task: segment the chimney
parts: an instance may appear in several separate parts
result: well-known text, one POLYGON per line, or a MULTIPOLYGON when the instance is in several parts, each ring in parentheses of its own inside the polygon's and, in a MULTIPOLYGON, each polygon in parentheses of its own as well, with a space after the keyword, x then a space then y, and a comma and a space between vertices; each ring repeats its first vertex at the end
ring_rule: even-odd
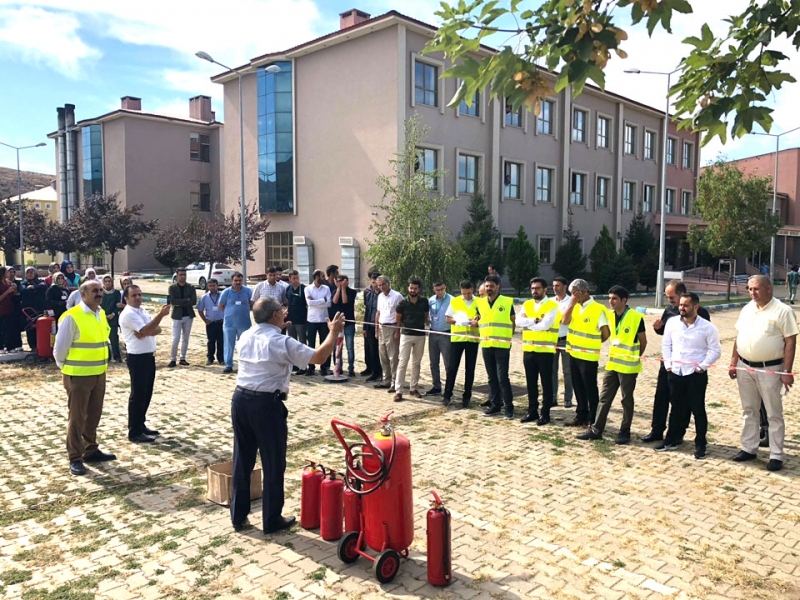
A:
POLYGON ((347 28, 352 27, 370 19, 371 15, 362 11, 355 9, 350 9, 350 10, 340 13, 340 30, 343 30, 347 28))
POLYGON ((200 95, 189 99, 190 109, 190 118, 207 122, 211 122, 215 121, 215 113, 211 108, 211 97, 200 95))
POLYGON ((121 98, 121 109, 126 110, 141 111, 141 98, 130 96, 126 96, 121 98))

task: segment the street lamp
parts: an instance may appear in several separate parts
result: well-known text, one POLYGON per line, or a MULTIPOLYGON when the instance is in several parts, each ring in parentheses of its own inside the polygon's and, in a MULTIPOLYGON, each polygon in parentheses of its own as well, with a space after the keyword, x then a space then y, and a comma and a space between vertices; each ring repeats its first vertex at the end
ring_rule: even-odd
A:
MULTIPOLYGON (((238 79, 239 105, 240 160, 241 191, 240 206, 241 236, 241 266, 244 282, 247 283, 247 255, 246 222, 245 218, 246 212, 245 186, 244 141, 243 104, 242 79, 242 74, 239 70, 233 69, 213 59, 211 55, 203 51, 199 51, 194 54, 199 58, 217 65, 227 70, 236 72, 238 79)), ((276 65, 268 65, 265 70, 269 73, 279 73, 281 68, 276 65)))
MULTIPOLYGON (((775 134, 763 132, 749 132, 753 135, 761 135, 773 137, 776 139, 775 161, 774 170, 773 191, 772 214, 774 217, 777 206, 777 193, 778 171, 778 163, 780 139, 782 136, 798 130, 800 126, 791 130, 783 132, 779 134, 775 134)), ((771 238, 769 271, 771 280, 774 281, 775 274, 774 267, 776 239, 775 234, 771 238)))
POLYGON ((663 128, 662 129, 662 153, 661 176, 662 180, 661 191, 661 211, 659 243, 659 256, 658 275, 656 289, 656 308, 663 308, 665 259, 666 227, 666 201, 667 191, 666 168, 666 160, 668 133, 668 124, 670 112, 670 84, 671 76, 680 70, 680 67, 669 72, 646 71, 637 69, 624 70, 624 72, 630 74, 643 74, 664 75, 667 77, 666 96, 666 104, 663 128))
POLYGON ((24 251, 24 241, 23 237, 24 233, 21 188, 21 175, 19 154, 20 150, 43 147, 47 144, 43 142, 33 145, 18 147, 8 144, 0 142, 1 145, 14 149, 16 151, 17 173, 17 192, 19 229, 20 249, 20 262, 23 272, 25 268, 24 251))

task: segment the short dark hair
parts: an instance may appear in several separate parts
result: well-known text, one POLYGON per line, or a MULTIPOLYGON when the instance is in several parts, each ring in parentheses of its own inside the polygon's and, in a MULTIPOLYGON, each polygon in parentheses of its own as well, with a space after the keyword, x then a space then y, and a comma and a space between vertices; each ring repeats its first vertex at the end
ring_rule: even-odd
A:
POLYGON ((326 275, 329 276, 337 272, 338 272, 339 268, 337 265, 329 265, 326 269, 326 275))
POLYGON ((492 282, 496 284, 498 287, 501 285, 501 281, 499 276, 495 274, 490 274, 485 277, 484 282, 484 283, 488 282, 492 282))
POLYGON ((269 267, 267 272, 270 274, 274 274, 278 272, 278 268, 274 265, 269 267))
POLYGON ((681 294, 681 297, 690 299, 691 303, 694 305, 699 305, 700 303, 700 299, 698 295, 696 293, 692 292, 686 292, 681 294))
POLYGON ((438 279, 433 282, 433 287, 436 287, 445 285, 444 281, 438 279))
POLYGON ((316 269, 312 274, 312 280, 317 278, 317 276, 324 277, 324 274, 322 270, 318 269, 316 269))
POLYGON ((539 284, 546 290, 548 286, 548 284, 547 280, 541 277, 535 277, 530 280, 530 284, 538 283, 539 284))
POLYGON ((613 285, 608 291, 609 295, 613 294, 617 296, 621 299, 629 299, 629 294, 628 290, 624 287, 619 285, 613 285))
POLYGON ((488 268, 493 269, 491 270, 496 270, 496 266, 494 264, 490 263, 487 267, 488 268))
POLYGON ((675 292, 680 295, 687 293, 687 289, 685 283, 680 280, 674 279, 667 282, 666 287, 673 287, 675 292))
POLYGON ((369 279, 376 279, 382 274, 377 270, 371 270, 368 274, 369 279))
POLYGON ((421 279, 416 277, 413 277, 408 280, 408 285, 416 285, 420 287, 421 288, 422 287, 422 283, 421 279))
POLYGON ((127 298, 129 296, 130 292, 133 288, 139 289, 141 292, 141 288, 137 285, 135 284, 131 284, 131 285, 125 287, 122 294, 123 298, 127 298))
POLYGON ((560 276, 553 278, 553 283, 557 282, 568 287, 569 283, 566 278, 560 276))
POLYGON ((215 283, 213 284, 218 284, 218 280, 215 278, 211 278, 207 281, 208 284, 215 283))
POLYGON ((238 277, 244 279, 244 277, 242 273, 237 271, 233 273, 232 278, 232 279, 238 277))
POLYGON ((279 264, 275 264, 274 266, 277 272, 283 272, 283 267, 279 264))
POLYGON ((289 271, 288 276, 290 277, 295 276, 299 276, 299 272, 298 271, 293 269, 294 270, 289 271))
POLYGON ((460 284, 460 289, 473 289, 473 285, 472 281, 468 280, 462 280, 460 284))
POLYGON ((176 269, 176 275, 182 273, 186 274, 186 272, 187 272, 185 268, 180 268, 176 269))

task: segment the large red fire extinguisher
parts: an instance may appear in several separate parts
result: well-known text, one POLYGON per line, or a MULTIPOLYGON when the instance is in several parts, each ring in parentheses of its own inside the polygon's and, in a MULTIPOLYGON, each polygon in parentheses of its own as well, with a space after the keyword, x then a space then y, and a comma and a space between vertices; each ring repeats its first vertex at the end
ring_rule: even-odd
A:
POLYGON ((441 500, 436 492, 432 491, 434 498, 434 504, 427 514, 427 575, 429 583, 435 586, 448 586, 452 580, 450 512, 444 507, 441 500))
POLYGON ((324 467, 313 462, 309 461, 302 474, 301 491, 301 508, 300 523, 303 528, 308 529, 317 529, 320 525, 320 503, 321 485, 325 476, 325 471, 324 467))
POLYGON ((344 480, 336 478, 337 473, 329 469, 329 477, 322 481, 320 499, 320 535, 324 541, 337 541, 343 536, 343 522, 344 480))
POLYGON ((344 521, 345 523, 344 532, 361 532, 362 499, 358 491, 360 488, 357 481, 348 479, 345 483, 346 487, 344 491, 344 521))
POLYGON ((56 322, 53 317, 45 316, 37 318, 35 327, 37 346, 37 355, 42 358, 49 358, 53 356, 53 349, 56 330, 56 322))

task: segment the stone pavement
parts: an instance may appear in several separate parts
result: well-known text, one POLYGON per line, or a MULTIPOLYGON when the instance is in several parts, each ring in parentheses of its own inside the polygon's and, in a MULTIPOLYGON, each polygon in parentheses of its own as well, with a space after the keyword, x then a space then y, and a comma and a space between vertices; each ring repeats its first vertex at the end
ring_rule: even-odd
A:
MULTIPOLYGON (((169 340, 159 339, 158 378, 149 422, 164 435, 150 447, 129 444, 125 434, 128 376, 124 365, 111 367, 100 437, 101 447, 117 453, 119 461, 94 467, 84 479, 68 475, 64 445, 66 403, 56 367, 2 366, 5 409, 0 416, 6 435, 0 442, 5 468, 0 483, 0 597, 17 598, 303 598, 800 598, 800 466, 796 457, 800 434, 795 390, 785 399, 788 463, 781 473, 767 473, 764 452, 759 461, 740 465, 728 460, 738 449, 740 410, 736 388, 724 368, 711 373, 707 401, 710 424, 708 460, 694 461, 689 444, 666 456, 637 441, 623 448, 612 443, 621 414, 617 403, 610 418, 606 441, 580 443, 561 423, 575 413, 557 407, 553 425, 541 428, 481 416, 477 409, 444 411, 433 398, 394 404, 390 395, 365 385, 361 377, 345 384, 324 384, 320 377, 294 377, 289 402, 290 448, 287 473, 287 513, 298 514, 300 474, 304 459, 316 459, 341 469, 344 454, 330 431, 329 420, 336 415, 371 428, 384 413, 395 409, 398 430, 412 439, 416 539, 394 582, 379 587, 366 560, 345 566, 337 559, 335 545, 299 528, 279 535, 264 536, 256 529, 243 535, 232 532, 227 509, 205 502, 206 477, 198 467, 230 458, 232 438, 228 405, 235 378, 221 375, 222 366, 167 369, 169 340), (443 590, 429 586, 425 576, 425 517, 431 489, 437 489, 453 513, 454 584, 443 590)), ((634 434, 647 433, 657 364, 649 361, 639 379, 634 434)), ((711 315, 723 337, 723 367, 730 356, 736 311, 711 315)), ((202 327, 195 327, 189 360, 194 365, 205 364, 202 327)), ((525 385, 519 348, 512 353, 512 383, 525 385)), ((661 339, 651 333, 647 356, 658 357, 661 339)), ((260 527, 260 502, 253 502, 252 522, 260 527)), ((518 398, 518 414, 524 410, 525 398, 518 398)), ((480 362, 478 384, 486 382, 480 362)))

